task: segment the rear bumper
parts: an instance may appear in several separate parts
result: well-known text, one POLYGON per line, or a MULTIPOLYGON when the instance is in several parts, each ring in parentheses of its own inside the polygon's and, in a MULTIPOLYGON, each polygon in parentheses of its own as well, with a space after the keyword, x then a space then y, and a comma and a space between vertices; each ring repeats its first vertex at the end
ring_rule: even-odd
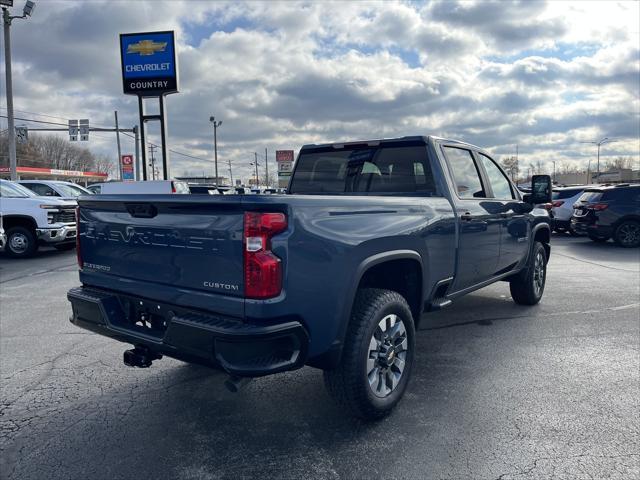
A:
POLYGON ((581 234, 596 236, 601 237, 611 237, 613 233, 613 228, 608 225, 601 225, 592 219, 585 219, 573 217, 571 220, 571 226, 576 233, 581 234))
POLYGON ((73 312, 70 321, 80 327, 117 340, 135 345, 142 345, 157 353, 186 361, 223 369, 232 375, 251 377, 262 376, 302 367, 306 361, 309 339, 306 331, 299 322, 294 321, 265 325, 248 324, 234 319, 185 310, 179 307, 80 286, 69 291, 68 296, 73 312), (147 315, 158 328, 147 328, 135 323, 141 314, 147 315))

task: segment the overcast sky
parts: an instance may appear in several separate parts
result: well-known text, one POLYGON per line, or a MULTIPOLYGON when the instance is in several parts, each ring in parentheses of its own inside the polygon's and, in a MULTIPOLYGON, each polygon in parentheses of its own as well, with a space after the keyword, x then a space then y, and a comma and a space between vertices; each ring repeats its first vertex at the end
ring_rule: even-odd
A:
MULTIPOLYGON (((69 118, 89 118, 93 126, 112 126, 114 110, 118 110, 122 126, 137 124, 137 98, 122 94, 118 33, 160 30, 176 30, 181 92, 167 97, 170 148, 203 160, 172 154, 172 175, 213 173, 213 133, 209 118, 212 114, 224 122, 219 131, 219 162, 232 161, 235 176, 248 177, 254 152, 268 148, 272 161, 274 149, 298 149, 301 144, 426 134, 452 137, 484 147, 498 158, 514 154, 518 143, 521 163, 559 161, 585 168, 590 157, 595 160, 596 146, 581 143, 612 136, 619 141, 602 147, 602 159, 623 155, 638 159, 640 127, 640 11, 638 2, 452 2, 269 2, 233 3, 194 1, 65 1, 38 0, 32 19, 15 21, 12 30, 15 116, 65 123, 69 118)), ((116 155, 115 135, 91 133, 90 149, 116 155)), ((1 114, 6 115, 3 71, 2 76, 1 114)), ((123 138, 123 152, 133 152, 133 141, 123 138)), ((23 0, 15 0, 17 14, 23 0)))

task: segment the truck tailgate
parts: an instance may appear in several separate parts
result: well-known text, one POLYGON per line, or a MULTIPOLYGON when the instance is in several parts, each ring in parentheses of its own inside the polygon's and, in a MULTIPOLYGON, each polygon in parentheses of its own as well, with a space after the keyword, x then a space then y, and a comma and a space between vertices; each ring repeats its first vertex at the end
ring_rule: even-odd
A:
POLYGON ((148 287, 156 284, 159 292, 165 290, 162 286, 193 293, 199 292, 243 298, 243 212, 241 202, 237 197, 214 196, 198 199, 193 196, 159 195, 155 196, 123 195, 102 195, 98 198, 80 200, 80 234, 82 265, 84 281, 93 276, 103 285, 111 278, 136 284, 143 283, 148 287))

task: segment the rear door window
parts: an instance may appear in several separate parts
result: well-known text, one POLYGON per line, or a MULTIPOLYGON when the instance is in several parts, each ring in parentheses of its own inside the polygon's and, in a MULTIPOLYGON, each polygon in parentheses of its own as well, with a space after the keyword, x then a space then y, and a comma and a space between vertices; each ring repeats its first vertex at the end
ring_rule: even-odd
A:
POLYGON ((448 162, 451 167, 459 198, 487 198, 474 160, 470 151, 465 149, 454 147, 443 147, 444 152, 448 162))
POLYGON ((418 193, 424 195, 436 195, 436 188, 425 145, 407 146, 382 146, 373 147, 358 147, 317 151, 302 152, 297 162, 289 191, 294 194, 351 193, 371 194, 418 193))

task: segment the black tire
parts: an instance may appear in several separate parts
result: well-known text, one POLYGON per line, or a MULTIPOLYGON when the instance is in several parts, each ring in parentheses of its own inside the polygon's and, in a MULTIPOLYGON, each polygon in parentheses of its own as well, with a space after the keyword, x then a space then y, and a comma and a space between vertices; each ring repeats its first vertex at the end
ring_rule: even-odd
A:
POLYGON ((380 419, 388 415, 401 399, 406 389, 410 376, 414 357, 415 329, 411 311, 405 299, 397 292, 380 289, 360 289, 357 294, 347 332, 341 361, 338 367, 324 372, 325 385, 330 395, 339 405, 344 407, 357 417, 368 420, 380 419), (386 325, 387 332, 396 332, 403 328, 405 335, 396 337, 388 346, 385 339, 377 340, 386 333, 380 329, 381 324, 386 325), (394 318, 399 319, 393 327, 389 326, 394 318), (399 365, 404 366, 397 378, 399 365), (387 381, 392 378, 390 387, 387 381), (398 346, 390 349, 392 344, 398 346), (371 349, 373 343, 375 350, 371 349), (397 381, 394 386, 393 379, 397 381))
POLYGON ((527 267, 510 281, 510 289, 511 295, 515 303, 523 305, 534 305, 538 303, 543 295, 546 282, 546 276, 547 258, 546 251, 542 243, 535 242, 533 248, 527 267))
POLYGON ((6 233, 7 237, 7 244, 5 250, 8 256, 15 258, 26 258, 31 256, 36 252, 38 247, 36 237, 33 230, 22 226, 16 226, 8 229, 6 233))
POLYGON ((635 220, 627 220, 618 225, 614 233, 613 238, 614 240, 619 246, 627 248, 636 248, 640 246, 640 222, 635 220))
POLYGON ((74 244, 76 243, 66 243, 62 244, 58 244, 54 245, 55 248, 60 251, 68 251, 74 249, 76 245, 74 244))
POLYGON ((611 237, 603 237, 592 234, 588 234, 588 237, 593 241, 599 243, 606 243, 609 239, 611 237))

